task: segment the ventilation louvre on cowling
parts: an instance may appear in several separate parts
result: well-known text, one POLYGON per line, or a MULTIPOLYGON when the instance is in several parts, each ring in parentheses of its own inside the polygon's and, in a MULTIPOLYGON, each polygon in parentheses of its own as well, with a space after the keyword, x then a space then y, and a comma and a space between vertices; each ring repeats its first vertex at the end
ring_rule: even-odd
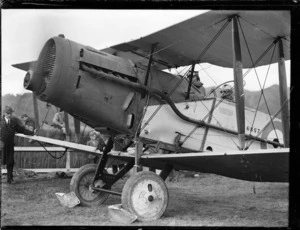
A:
POLYGON ((38 95, 40 95, 45 91, 53 76, 54 69, 55 65, 56 55, 56 48, 54 40, 50 39, 45 45, 40 55, 40 57, 37 64, 37 68, 36 70, 39 76, 41 76, 41 84, 39 89, 37 92, 38 95))

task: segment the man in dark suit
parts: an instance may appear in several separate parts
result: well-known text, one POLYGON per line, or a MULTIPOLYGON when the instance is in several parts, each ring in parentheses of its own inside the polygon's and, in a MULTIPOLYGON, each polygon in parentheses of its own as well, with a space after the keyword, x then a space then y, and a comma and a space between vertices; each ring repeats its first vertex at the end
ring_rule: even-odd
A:
POLYGON ((14 158, 14 141, 15 133, 22 133, 28 135, 33 135, 34 131, 27 130, 22 124, 20 120, 12 115, 13 111, 14 112, 12 108, 6 105, 3 111, 4 116, 2 117, 1 124, 1 129, 2 159, 2 163, 3 165, 7 165, 7 182, 10 184, 14 184, 13 176, 14 158))

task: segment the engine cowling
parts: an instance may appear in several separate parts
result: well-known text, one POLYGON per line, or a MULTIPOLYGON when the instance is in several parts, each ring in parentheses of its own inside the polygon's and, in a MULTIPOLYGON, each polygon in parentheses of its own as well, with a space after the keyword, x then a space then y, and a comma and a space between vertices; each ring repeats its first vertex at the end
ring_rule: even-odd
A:
POLYGON ((40 100, 48 102, 63 109, 93 127, 101 126, 105 126, 121 132, 129 133, 133 133, 135 129, 138 98, 135 93, 130 89, 98 77, 81 69, 82 64, 87 65, 91 68, 101 72, 109 73, 114 77, 120 77, 130 81, 136 81, 136 78, 132 63, 125 59, 93 49, 69 40, 59 37, 55 37, 48 40, 44 46, 35 65, 35 67, 27 73, 24 79, 24 87, 29 90, 33 91, 40 100), (128 103, 128 98, 130 98, 130 103, 124 110, 124 103, 128 103))

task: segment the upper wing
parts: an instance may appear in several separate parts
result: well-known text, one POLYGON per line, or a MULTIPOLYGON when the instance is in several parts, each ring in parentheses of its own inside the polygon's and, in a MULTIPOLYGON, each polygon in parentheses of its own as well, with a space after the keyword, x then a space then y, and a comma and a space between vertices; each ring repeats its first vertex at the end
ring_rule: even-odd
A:
MULTIPOLYGON (((240 38, 242 51, 243 67, 248 68, 252 67, 252 59, 254 63, 261 55, 273 42, 277 37, 283 37, 284 52, 286 61, 290 58, 290 13, 287 11, 210 11, 187 20, 139 39, 113 46, 102 50, 121 57, 129 58, 136 62, 140 62, 146 65, 148 60, 144 58, 149 55, 152 45, 156 44, 154 65, 160 69, 172 68, 182 66, 191 65, 195 60, 199 63, 207 62, 219 66, 232 68, 233 64, 232 47, 232 27, 230 22, 224 30, 203 56, 200 55, 208 46, 214 37, 226 22, 228 17, 235 15, 239 15, 240 29, 240 38), (251 56, 249 55, 250 50, 251 56)), ((269 52, 256 66, 266 65, 272 63, 277 62, 278 49, 275 49, 274 57, 271 61, 272 52, 269 52)))

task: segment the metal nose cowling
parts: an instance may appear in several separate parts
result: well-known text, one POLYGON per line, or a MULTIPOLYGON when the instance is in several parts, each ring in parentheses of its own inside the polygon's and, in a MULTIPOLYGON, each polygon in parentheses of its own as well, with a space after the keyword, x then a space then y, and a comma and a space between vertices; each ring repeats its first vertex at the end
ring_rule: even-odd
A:
POLYGON ((24 88, 25 88, 32 91, 42 100, 46 100, 47 96, 46 92, 48 87, 52 80, 55 68, 56 58, 56 45, 54 39, 49 39, 45 45, 44 46, 40 54, 37 62, 33 68, 26 73, 23 84, 24 88))

